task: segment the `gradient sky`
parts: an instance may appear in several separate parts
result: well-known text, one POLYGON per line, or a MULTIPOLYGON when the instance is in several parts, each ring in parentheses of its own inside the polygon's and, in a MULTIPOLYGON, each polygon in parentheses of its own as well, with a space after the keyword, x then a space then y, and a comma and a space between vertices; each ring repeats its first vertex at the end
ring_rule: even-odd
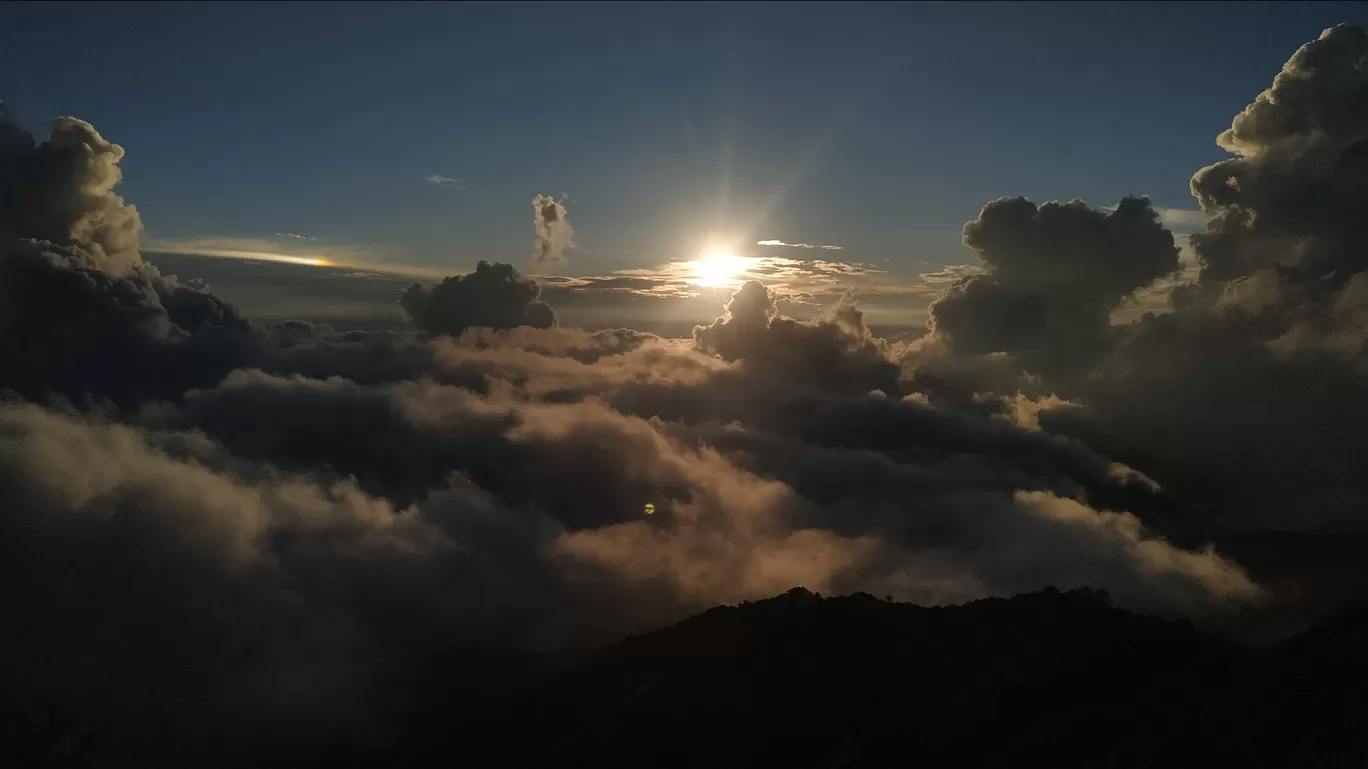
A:
POLYGON ((1038 201, 1078 197, 1103 206, 1131 193, 1149 194, 1159 206, 1191 209, 1187 181, 1194 170, 1223 156, 1213 139, 1270 80, 1293 50, 1331 24, 1363 17, 1364 6, 1347 4, 674 5, 570 4, 381 5, 313 4, 6 5, 0 8, 0 98, 35 132, 56 115, 80 116, 127 150, 121 194, 139 206, 150 242, 304 234, 329 247, 361 249, 378 261, 464 271, 481 258, 525 264, 534 250, 529 201, 536 194, 566 195, 578 243, 563 274, 594 274, 694 257, 710 238, 744 244, 768 238, 843 245, 840 257, 909 274, 974 258, 959 243, 960 229, 989 199, 1019 193, 1038 201), (424 181, 431 174, 463 180, 454 190, 424 181))

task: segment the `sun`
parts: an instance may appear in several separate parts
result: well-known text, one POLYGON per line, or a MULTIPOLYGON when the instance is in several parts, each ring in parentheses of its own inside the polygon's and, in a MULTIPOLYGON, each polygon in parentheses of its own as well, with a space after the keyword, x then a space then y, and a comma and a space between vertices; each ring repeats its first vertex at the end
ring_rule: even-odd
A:
POLYGON ((735 284, 740 282, 738 278, 747 268, 748 260, 743 257, 739 257, 729 251, 719 249, 710 252, 702 258, 690 263, 696 285, 704 286, 722 286, 735 284))

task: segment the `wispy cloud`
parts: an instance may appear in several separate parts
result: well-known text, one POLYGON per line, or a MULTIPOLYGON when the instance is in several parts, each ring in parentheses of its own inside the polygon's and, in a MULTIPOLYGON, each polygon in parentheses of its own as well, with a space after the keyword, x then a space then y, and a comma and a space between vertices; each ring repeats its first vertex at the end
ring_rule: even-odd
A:
POLYGON ((277 233, 285 241, 275 238, 227 236, 214 236, 195 238, 150 238, 141 246, 144 252, 194 255, 273 262, 310 266, 363 268, 387 273, 420 277, 439 277, 449 273, 449 269, 428 268, 386 264, 367 249, 353 245, 305 243, 316 239, 277 233))
POLYGON ((315 251, 303 252, 272 239, 231 237, 208 237, 202 238, 153 240, 143 245, 142 250, 153 253, 172 253, 267 261, 316 266, 328 266, 336 263, 335 259, 315 251))
POLYGON ((789 243, 779 240, 759 240, 756 245, 767 246, 774 246, 809 249, 838 250, 842 250, 843 246, 838 245, 826 244, 789 243))
POLYGON ((983 266, 970 264, 947 265, 936 271, 932 272, 921 273, 919 276, 925 284, 938 287, 957 282, 962 279, 985 273, 983 266))
POLYGON ((902 279, 868 265, 821 259, 795 259, 779 256, 735 257, 735 274, 722 276, 701 272, 700 261, 675 261, 653 267, 625 269, 599 276, 538 276, 543 298, 557 308, 603 314, 604 319, 650 317, 678 320, 715 317, 719 306, 746 280, 759 280, 775 293, 784 314, 799 318, 810 318, 848 294, 856 294, 867 317, 882 323, 924 325, 927 305, 944 288, 902 279))
POLYGON ((467 180, 455 178, 439 174, 431 174, 424 177, 427 182, 442 189, 459 190, 463 190, 468 188, 469 184, 467 180))
MULTIPOLYGON (((817 259, 800 260, 774 256, 760 257, 738 257, 734 274, 723 276, 700 273, 700 263, 696 261, 675 261, 654 268, 618 270, 614 276, 654 281, 656 285, 648 291, 655 294, 690 295, 715 291, 730 292, 747 280, 759 280, 784 295, 805 293, 816 295, 839 294, 850 289, 891 293, 918 292, 922 289, 889 276, 885 271, 862 264, 817 259)), ((615 288, 642 291, 640 286, 623 283, 595 283, 595 279, 578 278, 586 288, 615 288)))
POLYGON ((293 233, 276 233, 277 237, 287 238, 304 241, 312 241, 317 240, 317 238, 293 233))

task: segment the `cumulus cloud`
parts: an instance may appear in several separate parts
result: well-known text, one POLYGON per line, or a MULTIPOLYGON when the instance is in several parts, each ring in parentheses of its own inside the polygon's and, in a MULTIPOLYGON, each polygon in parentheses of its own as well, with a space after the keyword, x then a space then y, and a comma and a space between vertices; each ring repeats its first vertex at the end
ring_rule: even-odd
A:
POLYGON ((555 311, 538 299, 540 290, 536 282, 519 274, 511 265, 481 261, 473 273, 449 277, 432 287, 415 284, 405 291, 399 303, 417 326, 432 334, 458 334, 470 327, 505 329, 525 325, 544 329, 555 324, 555 311))
POLYGON ((1191 239, 1200 270, 1196 281, 1175 292, 1176 315, 1144 319, 1096 378, 1092 397, 1113 429, 1130 430, 1154 451, 1173 450, 1168 460, 1227 489, 1247 506, 1242 515, 1268 522, 1314 521, 1357 516, 1355 502, 1368 488, 1342 459, 1368 419, 1357 392, 1364 386, 1364 286, 1368 284, 1368 229, 1360 213, 1368 203, 1368 68, 1368 31, 1342 24, 1297 50, 1270 87, 1237 116, 1217 142, 1237 156, 1196 172, 1191 188, 1211 222, 1191 239), (1164 430, 1144 425, 1136 409, 1121 409, 1119 399, 1140 394, 1165 414, 1164 430))
POLYGON ((1238 156, 1200 170, 1192 179, 1192 190, 1203 210, 1215 217, 1208 231, 1193 236, 1205 286, 1212 286, 1266 269, 1283 267, 1295 270, 1299 279, 1309 280, 1336 273, 1326 288, 1337 288, 1368 265, 1368 239, 1360 215, 1368 196, 1362 181, 1368 173, 1368 83, 1362 62, 1368 53, 1368 33, 1361 27, 1342 25, 1325 31, 1319 39, 1302 47, 1286 64, 1271 87, 1250 104, 1216 140, 1220 146, 1238 156))
POLYGON ((1359 211, 1368 203, 1368 166, 1361 162, 1368 131, 1362 116, 1368 108, 1368 32, 1344 24, 1328 30, 1294 54, 1270 87, 1237 116, 1217 142, 1236 156, 1198 171, 1191 184, 1206 224, 1190 237, 1197 269, 1174 281, 1172 251, 1160 225, 1175 218, 1136 200, 1103 215, 1072 204, 1053 235, 1030 226, 1006 227, 989 209, 1008 206, 1026 223, 1029 204, 998 201, 966 228, 966 242, 984 258, 986 275, 956 284, 932 307, 933 337, 908 348, 905 362, 911 379, 934 398, 963 405, 965 388, 998 394, 997 409, 1012 412, 1011 399, 1020 393, 1036 399, 1053 394, 1080 404, 1080 408, 1039 413, 1041 428, 1074 435, 1153 477, 1188 511, 1173 520, 1178 527, 1208 531, 1214 526, 1289 526, 1360 517, 1359 504, 1368 487, 1343 459, 1368 422, 1368 415, 1355 393, 1368 384, 1364 378, 1363 287, 1368 284, 1368 234, 1359 211), (1115 326, 1106 319, 1119 297, 1149 292, 1167 293, 1171 306, 1115 326), (1075 255, 1052 260, 1017 257, 1033 253, 1075 255), (1112 237, 1126 240, 1122 247, 1100 247, 1112 237))
POLYGON ((826 388, 864 393, 876 390, 892 395, 897 394, 897 366, 888 360, 865 327, 862 315, 848 296, 813 323, 800 322, 779 315, 774 295, 759 281, 748 281, 737 291, 726 305, 724 315, 709 325, 694 327, 694 342, 700 350, 730 360, 739 360, 756 367, 777 368, 803 381, 819 382, 826 388))
POLYGON ((978 276, 966 271, 931 307, 931 332, 951 350, 971 354, 1005 353, 1028 356, 1030 365, 1057 369, 1087 360, 1111 335, 1111 315, 1133 292, 1178 269, 1178 252, 1171 234, 1158 223, 1158 215, 1147 199, 1127 198, 1111 212, 1093 210, 1080 201, 1036 205, 1023 198, 1003 198, 986 205, 978 217, 964 226, 964 243, 981 257, 985 271, 978 276))
POLYGON ((14 120, 11 114, 0 104, 0 208, 0 243, 24 237, 84 249, 98 268, 117 276, 129 272, 140 260, 138 249, 141 222, 136 209, 112 191, 122 177, 117 163, 125 156, 123 148, 104 139, 89 123, 67 116, 53 120, 47 138, 38 144, 14 120))
POLYGON ((843 250, 843 246, 838 245, 824 244, 789 243, 779 240, 763 240, 757 241, 757 245, 764 246, 773 246, 809 249, 838 250, 843 250))
POLYGON ((568 213, 563 203, 547 195, 537 195, 532 202, 534 213, 534 225, 537 236, 537 250, 529 269, 535 273, 547 267, 564 262, 564 250, 574 246, 572 227, 567 219, 568 213))

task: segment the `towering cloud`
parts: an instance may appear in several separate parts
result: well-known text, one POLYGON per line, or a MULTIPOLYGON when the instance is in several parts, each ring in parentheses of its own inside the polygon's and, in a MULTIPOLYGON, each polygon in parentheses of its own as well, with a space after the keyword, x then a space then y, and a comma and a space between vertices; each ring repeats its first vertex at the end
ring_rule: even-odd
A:
POLYGON ((1283 349, 1318 345, 1317 337, 1333 336, 1335 346, 1351 354, 1362 354, 1368 333, 1361 323, 1366 310, 1361 286, 1368 269, 1368 230, 1361 213, 1368 208, 1368 30, 1343 24, 1327 31, 1293 55, 1271 86, 1233 120, 1232 126, 1218 137, 1218 144, 1238 156, 1200 170, 1192 179, 1192 191, 1206 212, 1215 216, 1207 231, 1192 238, 1201 268, 1200 283, 1183 296, 1184 301, 1197 301, 1262 318, 1261 337, 1284 336, 1283 349))
POLYGON ((1342 24, 1297 50, 1269 89, 1256 98, 1217 139, 1220 145, 1238 156, 1196 172, 1191 189, 1212 221, 1191 239, 1201 268, 1198 282, 1175 293, 1176 313, 1144 319, 1094 380, 1090 398, 1111 427, 1206 485, 1208 496, 1214 485, 1229 502, 1216 506, 1221 518, 1288 524, 1359 517, 1368 485, 1345 458, 1368 427, 1368 410, 1359 394, 1368 383, 1364 357, 1368 337, 1368 224, 1361 212, 1368 209, 1368 31, 1342 24), (1148 404, 1145 410, 1124 403, 1127 398, 1148 404), (1161 425, 1146 414, 1166 414, 1161 425))
POLYGON ((568 213, 563 203, 549 196, 539 194, 533 199, 534 223, 537 236, 537 250, 529 269, 535 274, 548 267, 559 264, 564 261, 564 250, 573 246, 573 230, 568 220, 568 213))
POLYGON ((1108 216, 1071 204, 1050 214, 1058 228, 1041 227, 1025 202, 997 201, 966 227, 966 240, 986 261, 987 275, 962 281, 932 307, 934 334, 907 358, 913 382, 962 406, 964 390, 978 391, 972 403, 1010 410, 1021 394, 1036 398, 1053 393, 1078 401, 1084 408, 1041 412, 1038 423, 1047 430, 1066 432, 1151 474, 1180 501, 1179 527, 1208 531, 1214 526, 1305 525, 1360 516, 1368 485, 1345 458, 1368 427, 1368 409, 1357 395, 1368 383, 1364 355, 1368 332, 1368 225, 1360 213, 1368 202, 1368 34, 1360 27, 1338 26, 1296 52, 1270 87, 1236 117, 1217 142, 1237 157, 1197 171, 1192 190, 1211 221, 1191 239, 1200 269, 1198 280, 1173 291, 1173 310, 1116 327, 1105 320, 1119 297, 1168 272, 1174 263, 1170 244, 1144 201, 1128 201, 1108 216), (1086 254, 1107 258, 1040 259, 1035 254, 1086 254))
POLYGON ((67 116, 53 120, 47 140, 37 144, 14 120, 11 114, 0 104, 0 243, 23 237, 48 241, 56 245, 79 247, 88 253, 94 266, 112 275, 126 275, 140 260, 138 249, 141 225, 137 210, 111 191, 121 178, 118 163, 125 153, 122 147, 107 141, 88 123, 67 116))
POLYGON ((90 394, 131 402, 141 397, 178 392, 195 383, 213 383, 228 370, 213 362, 237 357, 240 340, 233 339, 249 327, 236 311, 198 283, 184 284, 143 262, 138 250, 140 223, 136 210, 112 191, 119 180, 122 148, 105 140, 91 125, 71 117, 54 120, 48 140, 37 144, 6 112, 0 111, 0 386, 34 398, 54 394, 77 398, 90 394), (199 366, 178 363, 202 355, 199 366))
POLYGON ((1202 169, 1192 178, 1192 189, 1204 211, 1216 217, 1209 231, 1193 237, 1201 264, 1203 284, 1219 284, 1277 265, 1296 269, 1316 278, 1337 272, 1336 286, 1347 282, 1350 274, 1368 267, 1368 234, 1361 216, 1368 203, 1368 51, 1368 32, 1361 27, 1342 25, 1325 31, 1319 39, 1302 47, 1286 64, 1271 86, 1249 105, 1217 139, 1219 146, 1239 156, 1202 169))

